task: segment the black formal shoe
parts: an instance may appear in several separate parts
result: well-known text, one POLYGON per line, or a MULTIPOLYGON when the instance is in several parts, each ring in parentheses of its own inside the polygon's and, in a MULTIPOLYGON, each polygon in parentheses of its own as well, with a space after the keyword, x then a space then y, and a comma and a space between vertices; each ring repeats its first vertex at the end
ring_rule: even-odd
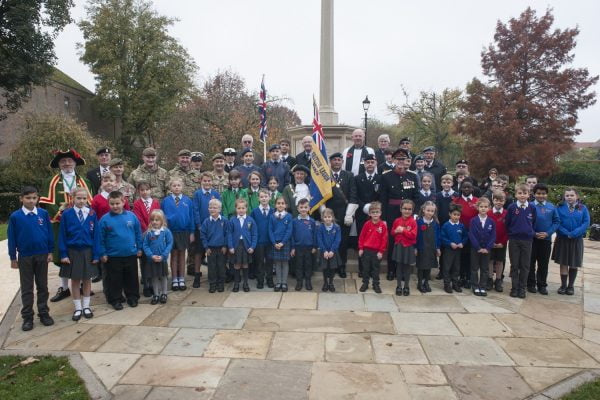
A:
POLYGON ((322 292, 327 292, 329 289, 329 284, 326 278, 325 280, 322 287, 322 292))
POLYGON ((402 288, 398 286, 399 287, 396 287, 395 293, 397 296, 401 296, 402 294, 402 288))
POLYGON ((147 298, 152 296, 152 290, 151 292, 150 288, 146 287, 143 290, 143 296, 147 298))
POLYGON ((94 315, 90 308, 86 308, 88 307, 84 308, 83 309, 83 316, 87 319, 89 319, 93 317, 94 315))
POLYGON ((219 283, 217 287, 217 291, 220 292, 224 292, 224 283, 219 283))
POLYGON ((450 283, 444 283, 444 290, 445 292, 450 294, 453 293, 452 287, 450 283))
POLYGON ((155 295, 154 297, 153 295, 150 303, 151 305, 155 305, 159 303, 159 296, 155 295))
POLYGON ((395 279, 395 275, 392 271, 388 271, 387 274, 386 279, 389 281, 393 281, 395 279))
POLYGON ((102 277, 101 276, 97 276, 93 278, 91 282, 94 283, 100 282, 102 279, 102 277))
POLYGON ((275 285, 273 289, 274 289, 274 292, 280 292, 282 289, 282 285, 280 284, 276 284, 278 285, 275 285))
POLYGON ((379 294, 383 292, 382 291, 381 288, 379 284, 375 284, 371 287, 373 287, 374 292, 379 294))
POLYGON ((244 283, 243 286, 243 291, 245 292, 249 292, 250 290, 248 283, 244 283))
POLYGON ((403 292, 403 296, 409 296, 410 294, 410 289, 408 285, 406 285, 405 287, 404 285, 403 292))
POLYGON ((138 300, 134 298, 129 298, 131 299, 127 299, 127 303, 130 307, 134 308, 138 306, 138 300))
POLYGON ((234 283, 232 290, 232 292, 239 292, 239 283, 235 282, 237 283, 234 283))
POLYGON ((516 288, 512 288, 509 295, 514 298, 518 297, 518 290, 516 288))
POLYGON ((54 321, 52 317, 49 314, 45 313, 39 315, 40 322, 45 326, 49 326, 54 325, 54 321))
POLYGON ((360 292, 365 292, 368 288, 368 283, 363 282, 360 288, 359 289, 360 292))
POLYGON ((486 289, 482 289, 484 288, 480 289, 480 296, 485 297, 487 296, 487 292, 486 289))
POLYGON ((80 320, 82 315, 82 310, 77 310, 73 313, 72 317, 72 321, 74 321, 76 322, 80 320))
POLYGON ((295 289, 296 291, 300 291, 301 290, 303 285, 301 280, 298 280, 296 284, 295 289))
POLYGON ((528 286, 527 289, 528 292, 533 293, 537 293, 537 291, 536 287, 534 287, 528 286))
POLYGON ((539 287, 538 289, 538 293, 542 295, 548 295, 548 292, 546 287, 539 287))
POLYGON ((71 294, 70 289, 64 289, 61 287, 59 287, 56 294, 49 300, 52 302, 57 302, 62 300, 68 297, 70 297, 71 294))
POLYGON ((443 275, 441 271, 440 271, 435 278, 437 280, 441 280, 443 279, 443 275))
POLYGON ((160 303, 162 304, 166 304, 168 299, 167 294, 161 294, 160 297, 160 303))
POLYGON ((120 302, 116 302, 111 304, 114 309, 118 311, 119 310, 123 310, 123 306, 120 302))
POLYGON ((418 289, 421 293, 426 293, 427 291, 425 284, 425 282, 423 282, 419 284, 418 289))
POLYGON ((256 279, 256 275, 253 273, 249 273, 249 274, 248 278, 252 280, 256 279))
POLYGON ((196 272, 193 283, 193 288, 200 288, 200 274, 196 272))
POLYGON ((574 288, 569 286, 569 287, 566 288, 566 295, 574 295, 574 288))
POLYGON ((557 293, 560 295, 562 295, 566 294, 566 287, 564 286, 560 286, 558 290, 557 289, 557 293))
POLYGON ((261 281, 257 281, 256 288, 259 289, 263 289, 264 287, 264 283, 261 281))
POLYGON ((346 270, 346 266, 345 265, 338 267, 338 273, 341 278, 346 278, 347 276, 346 270))
POLYGON ((286 292, 288 291, 288 287, 287 283, 281 285, 281 290, 282 292, 286 292))
POLYGON ((33 329, 34 325, 33 320, 32 318, 27 318, 29 319, 24 320, 22 324, 22 330, 25 331, 29 331, 33 329))
POLYGON ((524 289, 520 289, 518 292, 518 297, 522 299, 525 299, 526 297, 526 291, 524 289))
POLYGON ((329 291, 333 293, 334 292, 336 291, 335 287, 333 283, 330 283, 329 286, 329 291))
POLYGON ((457 283, 453 282, 452 285, 452 290, 458 293, 462 293, 462 288, 457 283))
POLYGON ((466 289, 471 289, 472 286, 470 281, 466 280, 465 280, 463 285, 462 286, 466 289))
POLYGON ((487 283, 486 290, 488 291, 492 290, 494 285, 494 281, 493 278, 488 278, 487 283))
POLYGON ((311 291, 313 290, 312 283, 310 279, 307 279, 305 283, 306 290, 311 291))
POLYGON ((210 284, 209 287, 209 293, 215 293, 216 291, 216 285, 214 284, 210 284))
POLYGON ((425 288, 426 293, 427 292, 431 292, 432 290, 429 284, 429 281, 426 280, 424 284, 425 288))
POLYGON ((268 288, 274 288, 274 283, 272 279, 267 279, 266 282, 268 288))
POLYGON ((503 292, 503 283, 502 279, 496 279, 495 282, 494 286, 494 290, 497 292, 503 292))

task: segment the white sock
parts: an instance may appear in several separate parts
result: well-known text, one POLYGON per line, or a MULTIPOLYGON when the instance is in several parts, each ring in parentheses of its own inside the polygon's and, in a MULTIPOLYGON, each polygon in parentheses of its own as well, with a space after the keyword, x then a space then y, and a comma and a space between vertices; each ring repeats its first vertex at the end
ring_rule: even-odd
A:
POLYGON ((90 297, 85 297, 84 295, 83 300, 83 308, 90 308, 90 297))
POLYGON ((82 309, 82 303, 81 299, 74 299, 73 301, 76 310, 81 311, 82 309))
POLYGON ((185 281, 184 277, 179 277, 178 280, 180 285, 185 283, 185 281))
POLYGON ((69 278, 67 278, 61 277, 61 287, 65 290, 69 289, 69 278))

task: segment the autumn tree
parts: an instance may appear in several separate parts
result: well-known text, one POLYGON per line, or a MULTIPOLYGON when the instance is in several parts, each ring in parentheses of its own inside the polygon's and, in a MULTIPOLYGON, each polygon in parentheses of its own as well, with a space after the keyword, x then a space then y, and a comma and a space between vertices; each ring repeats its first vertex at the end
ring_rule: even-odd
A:
POLYGON ((17 111, 27 99, 32 86, 45 84, 47 79, 53 72, 53 66, 56 60, 54 48, 54 40, 60 31, 71 21, 70 14, 70 9, 73 5, 73 0, 0 0, 0 92, 2 96, 0 103, 0 120, 5 119, 8 113, 17 111))
POLYGON ((468 138, 465 150, 473 170, 481 172, 493 167, 512 176, 534 173, 547 176, 555 170, 557 157, 571 148, 574 137, 580 133, 577 125, 578 111, 595 104, 595 93, 588 90, 598 81, 598 76, 591 77, 587 68, 572 68, 578 29, 552 29, 554 18, 550 10, 540 17, 529 7, 517 18, 513 18, 506 24, 498 21, 494 41, 481 53, 483 73, 487 82, 475 78, 467 86, 467 95, 462 107, 465 113, 459 124, 459 131, 468 138))
POLYGON ((85 41, 81 46, 83 50, 81 60, 89 66, 96 79, 96 96, 94 100, 99 111, 105 116, 120 118, 123 126, 122 147, 126 153, 134 143, 153 144, 153 138, 150 134, 152 128, 162 121, 190 98, 194 91, 193 78, 197 67, 191 57, 175 38, 168 34, 168 28, 176 21, 158 14, 148 0, 91 0, 87 7, 87 19, 79 23, 85 41))

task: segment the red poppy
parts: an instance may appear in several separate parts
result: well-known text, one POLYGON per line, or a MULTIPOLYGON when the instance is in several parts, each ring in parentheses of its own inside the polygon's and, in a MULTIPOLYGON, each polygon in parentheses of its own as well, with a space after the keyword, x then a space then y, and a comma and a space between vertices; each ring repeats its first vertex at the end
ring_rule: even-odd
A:
POLYGON ((424 231, 428 228, 427 227, 426 225, 422 225, 421 228, 422 231, 424 231))
POLYGON ((352 158, 353 155, 352 152, 348 152, 346 156, 346 158, 352 158))

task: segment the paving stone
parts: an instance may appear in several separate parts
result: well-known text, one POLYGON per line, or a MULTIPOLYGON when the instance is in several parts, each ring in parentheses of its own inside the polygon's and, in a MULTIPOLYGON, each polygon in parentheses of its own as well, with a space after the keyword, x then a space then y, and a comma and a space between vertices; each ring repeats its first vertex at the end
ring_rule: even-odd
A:
POLYGON ((412 295, 410 296, 396 296, 394 297, 400 311, 403 312, 420 312, 432 313, 436 312, 440 313, 453 312, 464 312, 465 308, 460 303, 455 296, 423 295, 425 296, 417 295, 412 295))
POLYGON ((582 349, 587 353, 592 356, 595 360, 600 362, 600 344, 595 343, 587 340, 576 338, 575 339, 571 339, 572 342, 582 349))
POLYGON ((102 382, 106 388, 110 390, 129 369, 141 356, 137 354, 126 354, 104 353, 82 352, 81 355, 90 367, 102 382))
POLYGON ((445 364, 474 365, 482 366, 486 365, 509 366, 514 364, 502 349, 491 338, 469 337, 428 336, 421 336, 419 339, 429 359, 432 364, 445 364))
POLYGON ((504 313, 510 313, 514 312, 509 309, 497 306, 486 300, 482 297, 472 296, 466 295, 468 296, 463 296, 457 297, 458 300, 466 310, 470 313, 493 313, 497 314, 504 313))
POLYGON ((182 307, 177 305, 170 305, 169 304, 156 307, 155 311, 150 314, 140 325, 146 326, 168 327, 171 320, 181 311, 182 307))
POLYGON ((242 307, 253 308, 278 308, 281 297, 281 292, 273 292, 272 290, 269 292, 252 292, 246 293, 242 292, 234 293, 230 293, 229 297, 223 302, 223 307, 237 307, 244 308, 242 307))
POLYGON ((600 331, 595 329, 585 328, 583 330, 583 339, 596 343, 600 344, 600 331))
POLYGON ((262 310, 258 309, 251 312, 243 329, 258 331, 316 332, 331 333, 379 333, 392 334, 396 333, 389 314, 383 313, 337 311, 297 310, 262 310))
POLYGON ((175 327, 199 328, 204 329, 240 329, 244 324, 250 310, 247 308, 220 308, 198 307, 183 307, 181 312, 170 322, 169 326, 175 327))
POLYGON ((515 370, 509 367, 489 366, 467 367, 452 365, 448 365, 443 367, 443 369, 449 381, 461 400, 521 400, 532 394, 532 390, 515 370))
POLYGON ((409 385, 409 390, 412 400, 456 400, 457 398, 454 392, 450 386, 435 386, 433 387, 429 386, 409 385))
POLYGON ((587 328, 591 329, 600 330, 600 315, 592 313, 584 313, 584 327, 587 328))
POLYGON ((506 291, 502 293, 500 293, 493 291, 487 291, 488 295, 485 299, 485 301, 493 305, 501 308, 507 310, 511 311, 515 313, 519 312, 519 311, 525 300, 518 298, 513 298, 507 295, 506 291))
MULTIPOLYGON (((50 331, 46 334, 30 338, 25 338, 19 341, 11 343, 4 348, 11 349, 34 350, 62 350, 75 340, 91 329, 92 325, 73 324, 72 325, 59 329, 50 331)), ((39 329, 43 332, 44 325, 40 326, 42 324, 35 320, 36 327, 34 329, 39 329)))
POLYGON ((464 336, 503 337, 511 337, 512 335, 509 329, 497 320, 493 315, 487 314, 449 314, 450 317, 464 336))
POLYGON ((141 304, 134 308, 128 306, 125 303, 123 310, 118 311, 114 311, 108 314, 101 316, 94 316, 94 318, 88 320, 82 319, 79 323, 88 324, 97 324, 120 325, 140 325, 150 314, 156 310, 156 306, 141 304))
POLYGON ((556 368, 534 367, 516 367, 516 369, 534 391, 540 391, 575 374, 581 371, 580 369, 572 368, 556 368))
POLYGON ((317 293, 303 292, 287 292, 282 294, 282 297, 279 306, 280 309, 308 309, 315 310, 317 307, 318 295, 317 293))
POLYGON ((141 400, 145 398, 152 388, 151 386, 141 385, 118 385, 113 387, 111 391, 113 395, 113 400, 141 400))
POLYGON ((407 386, 402 379, 398 367, 394 365, 349 363, 323 363, 319 362, 313 364, 309 398, 314 399, 343 400, 350 399, 373 400, 402 400, 411 398, 407 386))
POLYGON ((417 385, 447 385, 447 380, 440 366, 436 365, 401 365, 400 367, 405 379, 406 383, 417 385))
POLYGON ((209 307, 221 307, 231 292, 229 291, 210 293, 208 291, 200 289, 202 290, 192 290, 191 292, 181 303, 182 306, 209 307))
POLYGON ((325 339, 326 359, 329 362, 373 362, 373 353, 369 335, 353 334, 328 334, 325 339))
POLYGON ((381 335, 372 335, 371 340, 375 356, 376 363, 393 364, 428 364, 427 358, 417 337, 413 336, 381 335))
POLYGON ((212 329, 203 329, 181 328, 173 338, 163 350, 161 354, 165 355, 186 356, 201 356, 209 342, 211 341, 216 331, 212 329))
POLYGON ((68 345, 64 350, 77 351, 84 351, 91 352, 95 351, 123 327, 119 325, 97 325, 88 330, 68 345))
POLYGON ((518 314, 498 314, 494 316, 506 326, 507 326, 515 337, 528 337, 551 338, 571 338, 576 336, 543 323, 537 321, 529 317, 518 314))
POLYGON ((369 293, 363 295, 366 310, 374 312, 389 312, 393 311, 396 312, 398 311, 398 307, 395 302, 392 295, 382 294, 375 294, 369 293))
POLYGON ((122 384, 130 384, 159 386, 171 386, 216 388, 227 367, 229 360, 225 359, 190 357, 167 356, 159 355, 148 355, 142 357, 125 375, 120 382, 122 384))
POLYGON ((288 361, 292 360, 299 361, 324 361, 325 335, 321 333, 282 332, 276 332, 267 358, 274 360, 283 360, 288 361))
POLYGON ((520 313, 538 321, 575 335, 581 337, 582 333, 583 312, 580 305, 551 300, 543 299, 538 296, 536 297, 531 296, 521 307, 520 313))
POLYGON ((516 338, 500 338, 496 340, 501 347, 513 358, 518 365, 523 366, 554 367, 595 368, 599 365, 584 352, 570 341, 565 339, 548 339, 516 338))
POLYGON ((243 330, 228 330, 217 332, 212 340, 205 350, 204 357, 227 358, 252 358, 265 359, 273 336, 272 332, 259 332, 243 330))
POLYGON ((358 311, 365 311, 365 306, 362 294, 327 293, 320 293, 318 301, 318 309, 321 310, 358 311))
POLYGON ((99 352, 118 353, 153 354, 159 354, 178 330, 175 328, 136 326, 124 326, 120 331, 102 345, 98 350, 99 352))
POLYGON ((584 298, 584 311, 593 313, 600 314, 600 295, 598 294, 590 293, 586 293, 585 297, 584 298))
POLYGON ((155 386, 150 394, 144 400, 210 400, 214 394, 215 389, 202 387, 191 388, 181 387, 167 387, 155 386))
POLYGON ((436 335, 461 336, 459 331, 447 315, 442 313, 415 313, 393 312, 390 313, 398 334, 421 335, 436 335))

